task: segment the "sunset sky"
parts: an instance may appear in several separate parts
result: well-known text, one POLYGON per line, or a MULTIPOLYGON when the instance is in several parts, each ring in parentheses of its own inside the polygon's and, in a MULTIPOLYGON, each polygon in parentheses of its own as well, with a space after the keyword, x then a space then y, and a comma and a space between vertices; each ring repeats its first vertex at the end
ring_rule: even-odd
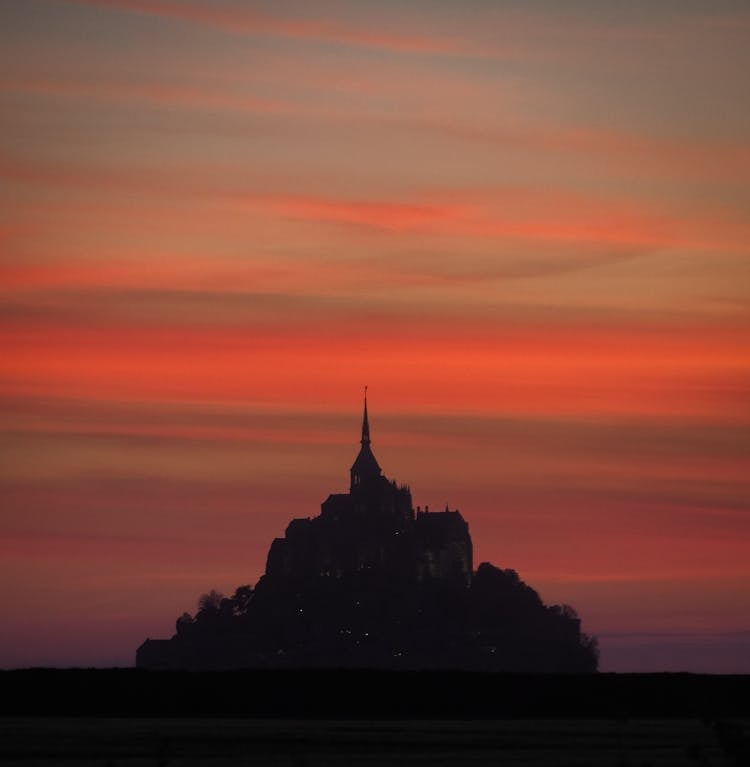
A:
POLYGON ((470 524, 476 560, 513 568, 549 603, 570 603, 600 642, 602 670, 750 672, 750 9, 746 2, 497 0, 237 1, 228 0, 1 0, 0 7, 0 398, 2 405, 0 480, 0 665, 130 665, 143 638, 171 636, 176 618, 212 587, 227 593, 261 577, 268 548, 293 516, 314 516, 328 493, 348 489, 348 470, 357 453, 363 388, 367 383, 373 450, 388 477, 410 484, 415 504, 459 508, 470 524))

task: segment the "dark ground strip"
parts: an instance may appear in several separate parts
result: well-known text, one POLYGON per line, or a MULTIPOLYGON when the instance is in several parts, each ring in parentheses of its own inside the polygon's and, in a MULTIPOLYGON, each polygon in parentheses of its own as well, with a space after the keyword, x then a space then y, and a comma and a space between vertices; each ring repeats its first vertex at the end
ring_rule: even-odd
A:
MULTIPOLYGON (((287 720, 31 718, 0 718, 0 763, 7 767, 19 765, 55 766, 98 765, 110 767, 234 765, 309 767, 337 765, 396 766, 490 765, 607 767, 728 766, 742 764, 728 753, 716 725, 694 720, 629 720, 397 721, 295 721, 287 720)), ((747 737, 750 721, 723 723, 747 737)))
POLYGON ((457 672, 377 672, 362 670, 307 670, 223 672, 156 672, 131 669, 107 670, 68 670, 0 671, 0 716, 159 717, 305 719, 421 720, 558 719, 691 719, 709 722, 734 719, 750 719, 750 676, 717 676, 682 674, 500 674, 457 672))

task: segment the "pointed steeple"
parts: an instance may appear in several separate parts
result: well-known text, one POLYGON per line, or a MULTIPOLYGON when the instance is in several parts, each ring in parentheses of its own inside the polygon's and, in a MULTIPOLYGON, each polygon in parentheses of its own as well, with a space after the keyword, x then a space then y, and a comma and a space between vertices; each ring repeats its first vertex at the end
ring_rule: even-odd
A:
POLYGON ((362 434, 361 443, 363 446, 368 445, 369 447, 370 442, 369 425, 367 407, 367 386, 365 386, 364 391, 364 410, 362 428, 362 434))
POLYGON ((354 493, 370 489, 381 480, 382 473, 377 461, 371 450, 370 441, 369 424, 367 408, 367 387, 365 387, 364 407, 362 427, 361 448, 357 457, 350 470, 351 478, 350 492, 354 493))

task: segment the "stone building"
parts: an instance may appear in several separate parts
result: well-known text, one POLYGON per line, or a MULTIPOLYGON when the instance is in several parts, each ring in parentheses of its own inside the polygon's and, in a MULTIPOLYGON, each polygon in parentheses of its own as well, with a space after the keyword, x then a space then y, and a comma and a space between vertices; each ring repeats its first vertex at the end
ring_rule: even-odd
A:
POLYGON ((367 406, 365 399, 359 452, 351 467, 349 492, 332 494, 322 503, 320 516, 291 520, 283 538, 274 539, 267 559, 266 574, 271 577, 306 577, 315 576, 346 577, 358 571, 371 569, 409 580, 456 579, 470 585, 473 566, 471 539, 467 523, 458 511, 414 511, 410 489, 385 477, 372 451, 367 406))

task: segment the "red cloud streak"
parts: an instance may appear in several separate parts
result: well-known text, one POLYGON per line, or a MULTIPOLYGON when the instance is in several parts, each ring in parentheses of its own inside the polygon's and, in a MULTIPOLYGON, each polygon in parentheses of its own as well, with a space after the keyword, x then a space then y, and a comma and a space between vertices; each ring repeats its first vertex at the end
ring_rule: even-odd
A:
POLYGON ((161 397, 270 400, 294 398, 302 369, 309 386, 341 397, 365 377, 380 388, 385 405, 399 400, 401 407, 465 408, 487 411, 684 414, 736 419, 749 395, 744 381, 750 366, 746 328, 695 328, 659 334, 652 329, 609 331, 593 328, 540 328, 476 333, 451 323, 407 326, 395 316, 368 323, 319 324, 233 329, 135 327, 36 323, 6 328, 1 337, 5 351, 3 366, 6 392, 22 387, 38 393, 59 391, 78 396, 161 397), (399 367, 398 382, 380 369, 382 365, 399 367))

